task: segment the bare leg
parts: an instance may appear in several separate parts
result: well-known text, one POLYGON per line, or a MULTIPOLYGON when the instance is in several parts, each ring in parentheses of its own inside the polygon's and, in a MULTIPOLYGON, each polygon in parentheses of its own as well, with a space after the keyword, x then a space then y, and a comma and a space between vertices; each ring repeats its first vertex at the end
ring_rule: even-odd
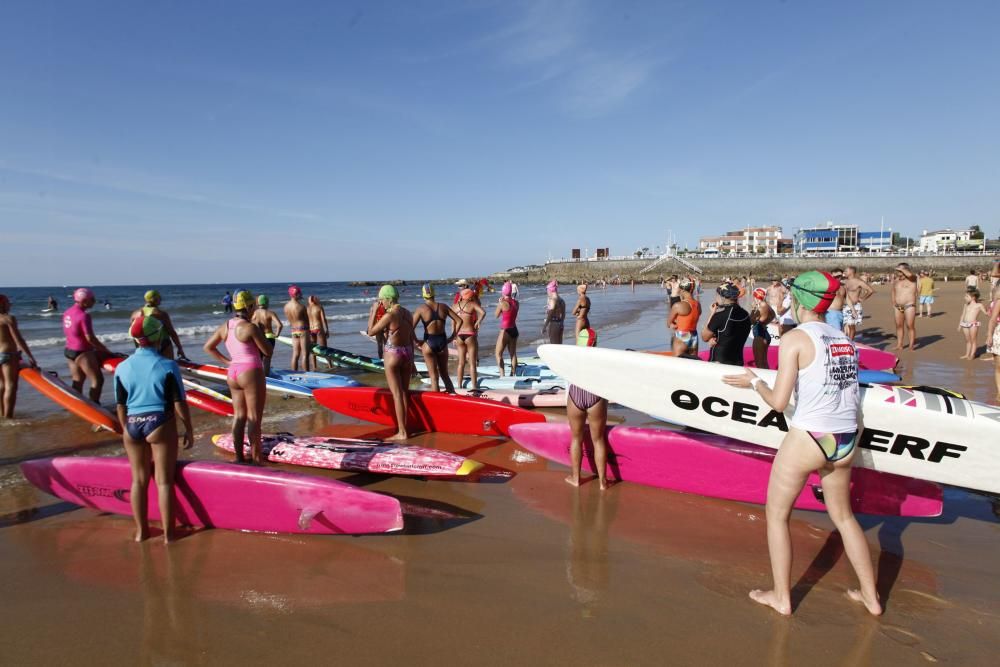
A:
MULTIPOLYGON (((432 388, 435 393, 440 391, 438 362, 436 357, 428 344, 425 342, 419 348, 424 358, 432 388)), ((444 377, 447 377, 447 367, 445 367, 445 372, 444 377)))
MULTIPOLYGON (((449 353, 447 347, 433 357, 436 362, 434 365, 437 371, 438 376, 443 382, 446 393, 455 393, 455 389, 453 384, 449 375, 448 366, 449 353)), ((435 392, 437 389, 437 385, 435 382, 435 392)))
POLYGON ((768 486, 766 509, 768 548, 772 567, 773 589, 768 591, 752 590, 749 595, 754 601, 771 607, 783 615, 791 615, 791 577, 792 547, 788 523, 794 501, 802 489, 811 470, 818 468, 825 461, 818 447, 810 441, 809 436, 801 431, 791 430, 785 437, 774 460, 768 486))
POLYGON ((174 521, 174 482, 178 449, 178 439, 176 419, 172 418, 148 436, 148 441, 151 445, 155 479, 158 493, 158 500, 163 531, 163 538, 165 545, 175 540, 174 521))
POLYGON ((151 458, 150 447, 143 441, 135 441, 126 432, 123 436, 124 447, 129 461, 132 475, 132 481, 130 491, 130 502, 136 529, 134 538, 136 542, 143 541, 149 537, 148 515, 148 488, 150 477, 151 458))
POLYGON ((232 426, 232 434, 234 446, 236 463, 245 463, 244 451, 245 433, 247 418, 247 407, 245 393, 239 384, 235 379, 230 378, 226 381, 230 389, 234 414, 232 426))
POLYGON ((900 350, 903 349, 904 333, 904 315, 896 308, 894 308, 894 318, 897 343, 894 349, 900 350))
POLYGON ((769 347, 767 340, 761 337, 754 337, 752 347, 753 345, 753 350, 755 365, 758 369, 769 369, 769 364, 767 356, 768 347, 769 347))
POLYGON ((457 376, 457 386, 462 388, 464 380, 464 374, 467 356, 466 343, 456 337, 456 347, 458 351, 457 376))
POLYGON ((964 360, 972 359, 970 350, 972 349, 971 340, 971 331, 967 328, 962 329, 965 340, 965 353, 959 358, 964 360))
POLYGON ((507 342, 506 344, 511 362, 511 376, 517 375, 517 338, 513 338, 508 335, 505 335, 507 342))
MULTIPOLYGON (((495 357, 499 371, 500 378, 505 376, 505 370, 503 360, 503 352, 506 346, 507 334, 506 330, 501 329, 496 340, 495 353, 495 357)), ((511 372, 511 376, 515 373, 512 365, 511 372)))
POLYGON ((595 461, 600 489, 605 491, 608 487, 607 476, 607 448, 606 431, 608 402, 602 399, 588 410, 587 416, 589 421, 591 438, 593 444, 595 461))
POLYGON ((910 307, 906 309, 905 316, 905 323, 909 330, 909 346, 912 351, 916 346, 915 339, 916 335, 915 328, 916 327, 915 320, 915 307, 910 307))
POLYGON ((851 510, 849 497, 852 456, 845 460, 838 462, 832 470, 828 468, 821 471, 822 485, 827 511, 841 536, 847 556, 859 579, 860 590, 848 591, 848 597, 863 604, 872 615, 880 615, 882 610, 875 584, 875 577, 868 544, 862 531, 851 510))
POLYGON ((996 392, 997 390, 996 402, 1000 405, 1000 350, 994 349, 994 354, 995 378, 996 392))
POLYGON ((552 344, 563 344, 564 327, 561 322, 557 324, 555 323, 549 323, 549 342, 552 344))
MULTIPOLYGON (((83 391, 83 386, 85 375, 77 361, 67 359, 72 388, 78 393, 82 395, 83 391)), ((76 359, 80 359, 79 355, 76 359)))
POLYGON ((572 400, 567 399, 567 413, 572 435, 570 448, 571 470, 570 475, 565 478, 566 482, 573 486, 580 486, 582 459, 582 445, 585 431, 586 413, 578 408, 572 400))
POLYGON ((19 371, 17 360, 13 358, 1 367, 0 365, 0 378, 2 378, 2 410, 0 410, 0 417, 11 419, 14 417, 14 413, 17 395, 19 376, 19 371))
POLYGON ((466 345, 471 381, 470 388, 478 388, 478 336, 473 336, 468 339, 466 345))
POLYGON ((385 364, 385 374, 388 386, 392 394, 397 425, 397 434, 387 439, 392 440, 404 440, 409 437, 407 429, 407 418, 408 382, 410 362, 409 358, 400 355, 396 353, 390 353, 384 358, 385 364), (407 379, 407 383, 403 385, 402 380, 404 373, 407 379))
POLYGON ((262 465, 266 462, 262 459, 262 441, 261 422, 266 399, 266 383, 261 369, 251 369, 242 372, 237 379, 242 389, 246 406, 246 424, 247 434, 251 447, 251 460, 258 465, 262 465))

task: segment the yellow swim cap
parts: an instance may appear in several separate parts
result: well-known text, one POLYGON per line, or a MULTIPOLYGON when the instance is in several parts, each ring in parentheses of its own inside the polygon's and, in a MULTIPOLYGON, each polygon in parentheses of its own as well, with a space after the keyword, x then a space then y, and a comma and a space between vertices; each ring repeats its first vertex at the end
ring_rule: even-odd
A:
POLYGON ((435 294, 435 290, 432 284, 427 283, 422 286, 422 297, 425 299, 430 299, 434 298, 435 294))
POLYGON ((161 300, 161 296, 159 292, 155 290, 148 290, 144 295, 144 301, 148 304, 152 304, 161 300))
POLYGON ((235 310, 245 310, 255 304, 254 297, 250 291, 246 290, 241 290, 234 295, 233 306, 235 310))

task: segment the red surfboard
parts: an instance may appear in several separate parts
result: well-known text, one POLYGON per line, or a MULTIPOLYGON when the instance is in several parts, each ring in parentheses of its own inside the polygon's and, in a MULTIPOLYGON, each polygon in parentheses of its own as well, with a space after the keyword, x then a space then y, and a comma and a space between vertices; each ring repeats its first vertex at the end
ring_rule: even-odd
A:
MULTIPOLYGON (((186 401, 189 405, 220 416, 233 417, 234 413, 231 403, 223 401, 197 389, 194 389, 188 386, 185 390, 186 401)), ((127 356, 116 356, 104 358, 101 363, 102 369, 107 372, 114 372, 119 364, 127 358, 127 356)))
MULTIPOLYGON (((408 431, 435 431, 475 435, 508 436, 511 424, 547 421, 544 415, 517 407, 484 399, 433 392, 409 391, 408 431)), ((396 427, 396 421, 391 392, 384 388, 361 387, 316 389, 313 393, 316 402, 334 411, 357 419, 396 427)))

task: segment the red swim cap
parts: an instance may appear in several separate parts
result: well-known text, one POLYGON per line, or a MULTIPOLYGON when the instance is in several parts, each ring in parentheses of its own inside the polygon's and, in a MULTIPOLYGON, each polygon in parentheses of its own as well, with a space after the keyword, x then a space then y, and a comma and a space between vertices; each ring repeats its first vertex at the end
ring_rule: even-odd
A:
POLYGON ((753 297, 760 300, 764 300, 766 297, 766 291, 762 288, 756 288, 753 292, 753 297))

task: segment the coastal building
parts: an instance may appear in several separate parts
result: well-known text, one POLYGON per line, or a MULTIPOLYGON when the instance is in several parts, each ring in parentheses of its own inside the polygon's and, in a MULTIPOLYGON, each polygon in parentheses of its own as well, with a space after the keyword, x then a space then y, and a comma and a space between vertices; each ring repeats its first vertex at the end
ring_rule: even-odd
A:
POLYGON ((747 227, 743 229, 729 232, 720 236, 702 237, 699 241, 699 252, 709 254, 732 254, 736 253, 755 254, 777 254, 779 250, 779 243, 782 239, 782 228, 779 226, 747 227))
POLYGON ((920 252, 934 253, 960 250, 981 249, 983 245, 982 239, 972 240, 973 229, 959 230, 948 229, 932 231, 923 230, 919 243, 920 252))
POLYGON ((858 239, 859 248, 863 251, 872 252, 885 252, 891 250, 892 231, 890 229, 877 232, 859 232, 858 239))
POLYGON ((859 250, 859 230, 857 225, 841 224, 828 222, 824 225, 798 229, 795 236, 795 250, 801 254, 820 254, 840 252, 855 252, 859 250))

